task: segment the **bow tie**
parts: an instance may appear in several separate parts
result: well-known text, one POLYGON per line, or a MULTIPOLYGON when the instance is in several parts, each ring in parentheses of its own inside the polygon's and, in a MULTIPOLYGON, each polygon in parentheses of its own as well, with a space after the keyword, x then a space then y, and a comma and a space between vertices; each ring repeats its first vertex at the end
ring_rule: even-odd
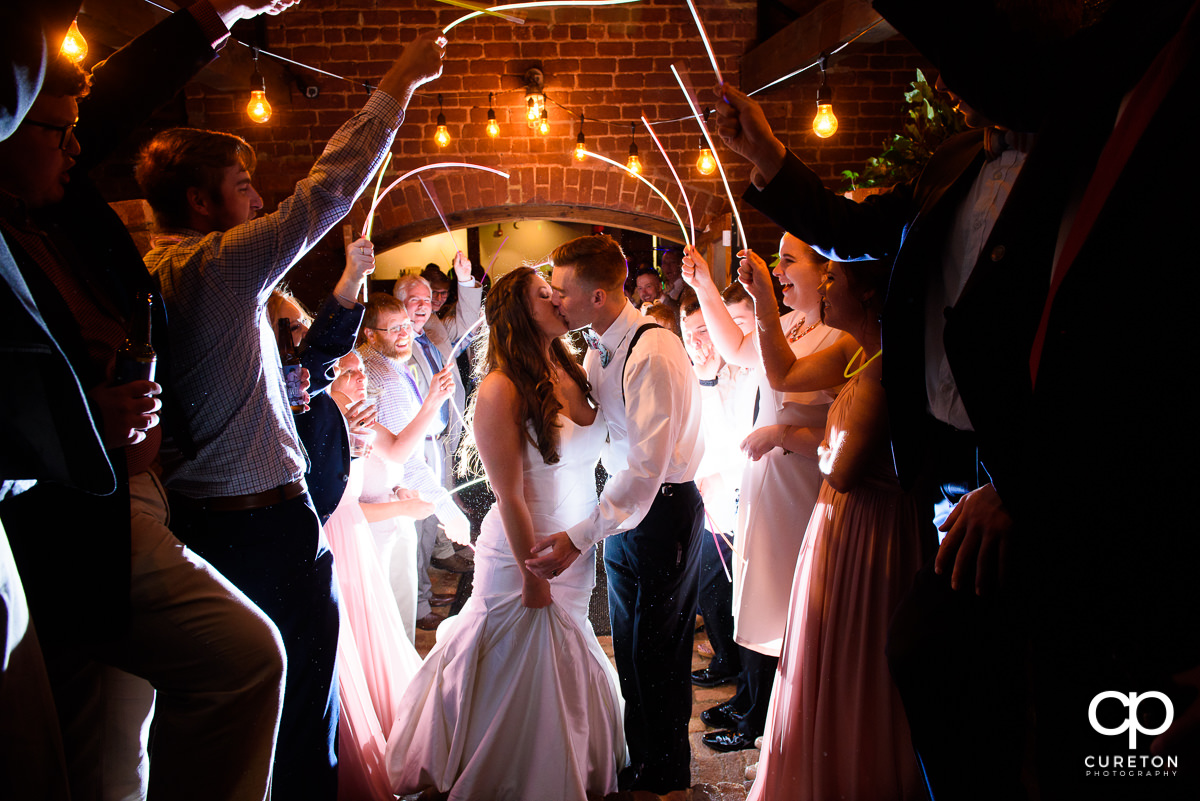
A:
POLYGON ((602 368, 606 368, 611 361, 613 355, 611 350, 601 342, 600 335, 589 327, 582 330, 583 337, 589 348, 599 352, 602 368))

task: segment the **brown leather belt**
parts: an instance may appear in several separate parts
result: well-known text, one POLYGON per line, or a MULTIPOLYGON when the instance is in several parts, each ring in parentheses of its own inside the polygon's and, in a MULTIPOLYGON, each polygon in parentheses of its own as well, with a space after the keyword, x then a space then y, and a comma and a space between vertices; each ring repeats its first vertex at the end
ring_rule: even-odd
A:
POLYGON ((180 505, 199 510, 223 512, 262 509, 296 498, 307 490, 303 478, 290 483, 260 492, 251 494, 202 498, 189 498, 175 494, 171 499, 172 505, 180 505))

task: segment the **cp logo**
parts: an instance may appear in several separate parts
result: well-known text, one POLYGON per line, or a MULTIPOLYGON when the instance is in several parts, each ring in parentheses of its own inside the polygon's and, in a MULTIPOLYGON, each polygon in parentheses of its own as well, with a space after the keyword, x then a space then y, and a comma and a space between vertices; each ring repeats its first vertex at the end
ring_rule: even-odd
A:
POLYGON ((1090 703, 1088 713, 1089 721, 1093 729, 1099 733, 1110 736, 1117 735, 1128 730, 1129 748, 1135 750, 1138 731, 1147 735, 1154 736, 1165 732, 1172 722, 1174 713, 1171 701, 1164 693, 1153 691, 1140 694, 1131 692, 1126 695, 1115 691, 1105 691, 1095 696, 1090 703), (1097 718, 1097 708, 1102 701, 1109 698, 1116 699, 1129 709, 1129 718, 1114 728, 1102 727, 1097 718), (1140 702, 1147 698, 1153 698, 1161 702, 1165 710, 1165 718, 1161 726, 1153 729, 1143 728, 1137 719, 1137 709, 1140 702))

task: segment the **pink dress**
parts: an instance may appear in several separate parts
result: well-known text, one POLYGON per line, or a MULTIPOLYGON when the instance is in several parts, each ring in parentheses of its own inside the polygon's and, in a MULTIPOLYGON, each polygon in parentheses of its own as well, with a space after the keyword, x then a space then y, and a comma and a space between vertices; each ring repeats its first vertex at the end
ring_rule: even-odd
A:
MULTIPOLYGON (((758 775, 748 799, 894 801, 919 797, 922 788, 903 707, 889 674, 884 651, 892 612, 921 565, 919 515, 914 500, 900 489, 886 445, 875 456, 860 484, 844 494, 823 483, 804 538, 794 576, 784 646, 771 698, 758 775)), ((829 410, 826 441, 842 428, 859 381, 857 376, 847 383, 829 410)))
POLYGON ((422 662, 405 631, 390 583, 382 567, 375 539, 359 504, 363 478, 364 459, 353 460, 349 483, 341 501, 324 528, 334 556, 341 612, 337 660, 340 705, 338 797, 344 801, 393 801, 384 759, 387 735, 395 718, 400 697, 422 662))

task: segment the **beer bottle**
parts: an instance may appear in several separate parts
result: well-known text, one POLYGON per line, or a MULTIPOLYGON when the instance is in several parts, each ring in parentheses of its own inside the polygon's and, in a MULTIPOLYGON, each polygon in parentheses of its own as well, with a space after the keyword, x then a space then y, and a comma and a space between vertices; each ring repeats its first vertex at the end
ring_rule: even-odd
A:
POLYGON ((157 355, 151 343, 151 312, 153 304, 153 295, 148 292, 140 292, 135 294, 132 314, 126 340, 116 354, 113 383, 116 386, 139 380, 155 381, 157 355))
POLYGON ((301 385, 301 361, 296 353, 291 331, 291 323, 287 318, 282 318, 277 321, 277 335, 282 367, 283 376, 285 381, 288 402, 293 413, 300 413, 304 411, 304 392, 301 385))

